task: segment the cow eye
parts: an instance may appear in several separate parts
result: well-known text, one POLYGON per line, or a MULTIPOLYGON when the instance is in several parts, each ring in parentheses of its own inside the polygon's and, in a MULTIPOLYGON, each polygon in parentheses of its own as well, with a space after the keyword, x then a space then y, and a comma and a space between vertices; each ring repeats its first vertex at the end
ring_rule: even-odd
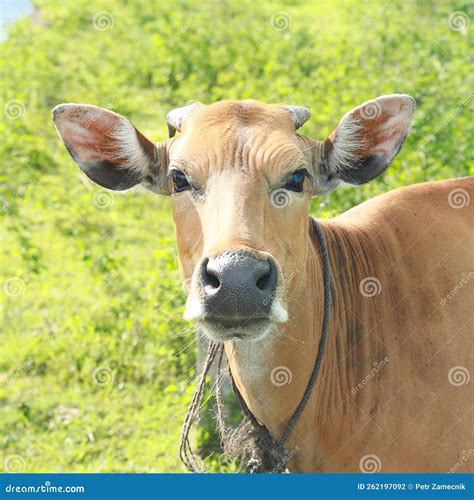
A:
POLYGON ((171 173, 171 175, 173 182, 174 192, 177 193, 182 192, 188 189, 191 187, 187 179, 186 175, 182 172, 178 170, 174 169, 171 173))
POLYGON ((305 178, 308 174, 307 169, 300 169, 293 172, 287 181, 284 188, 295 192, 302 192, 303 190, 304 182, 305 178))

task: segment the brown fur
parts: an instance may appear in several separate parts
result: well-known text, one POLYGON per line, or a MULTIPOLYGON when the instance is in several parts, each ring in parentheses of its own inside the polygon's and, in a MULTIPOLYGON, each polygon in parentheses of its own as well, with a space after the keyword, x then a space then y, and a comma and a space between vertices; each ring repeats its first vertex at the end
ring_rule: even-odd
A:
MULTIPOLYGON (((473 194, 474 179, 460 179, 419 185, 398 190, 376 198, 323 225, 328 238, 335 295, 327 350, 319 383, 287 448, 298 450, 289 469, 295 471, 358 472, 361 458, 372 453, 379 458, 383 472, 446 472, 456 465, 465 450, 473 448, 472 417, 472 392, 469 385, 454 387, 448 382, 448 371, 455 366, 464 366, 472 373, 472 283, 468 283, 456 298, 443 307, 440 302, 473 267, 472 250, 473 243, 472 222, 466 217, 458 217, 453 225, 453 209, 447 203, 449 192, 460 187, 473 194), (365 298, 359 291, 359 284, 366 276, 377 277, 381 284, 381 294, 365 298), (388 357, 389 361, 362 389, 353 394, 352 389, 371 372, 373 365, 388 357)), ((258 385, 246 380, 246 352, 228 347, 232 369, 251 408, 276 436, 280 435, 290 415, 300 400, 314 362, 320 329, 322 286, 318 244, 313 235, 309 235, 305 271, 299 275, 297 288, 303 289, 301 302, 294 307, 284 334, 278 337, 260 357, 265 364, 258 385), (291 384, 276 388, 270 381, 271 369, 277 366, 288 366, 293 376, 291 384)), ((461 471, 473 471, 472 462, 468 462, 461 471)))
MULTIPOLYGON (((454 210, 448 203, 449 191, 460 187, 473 194, 474 181, 470 178, 419 185, 398 190, 370 201, 323 225, 328 238, 335 292, 328 346, 319 383, 287 447, 297 450, 289 469, 295 471, 358 472, 361 458, 372 453, 380 457, 382 472, 446 472, 460 459, 462 451, 474 447, 472 429, 472 395, 469 386, 455 387, 448 383, 448 370, 458 364, 472 370, 472 289, 474 282, 467 285, 461 296, 443 307, 439 302, 473 266, 472 208, 454 210), (376 277, 382 284, 381 294, 371 298, 360 295, 359 284, 365 277, 376 277), (390 360, 356 396, 350 392, 385 356, 390 360)), ((322 285, 318 242, 310 232, 307 216, 309 195, 280 212, 267 204, 264 178, 277 179, 287 165, 295 169, 302 160, 298 152, 310 147, 314 152, 319 144, 295 136, 283 117, 258 113, 243 116, 233 105, 226 114, 221 109, 211 118, 201 118, 185 129, 181 144, 172 146, 193 156, 192 173, 203 183, 212 183, 212 196, 200 210, 180 196, 174 198, 175 223, 183 281, 189 283, 199 257, 239 246, 272 252, 282 267, 283 276, 291 277, 284 293, 291 320, 272 341, 227 343, 226 348, 234 377, 249 407, 277 438, 299 402, 313 366, 318 343, 322 313, 322 285), (278 388, 270 382, 272 368, 286 366, 292 373, 291 384, 278 388), (240 130, 255 115, 265 130, 240 130), (266 119, 272 122, 267 131, 266 119)), ((463 470, 472 470, 472 461, 463 470)))
MULTIPOLYGON (((463 454, 474 448, 472 428, 472 385, 452 385, 447 375, 457 365, 473 373, 472 313, 473 278, 443 306, 442 301, 473 268, 473 205, 453 209, 448 200, 456 188, 474 197, 474 179, 469 178, 414 185, 377 197, 332 220, 321 222, 329 244, 333 299, 328 344, 318 384, 287 446, 292 458, 288 469, 299 472, 359 472, 368 455, 374 455, 382 472, 419 472, 474 471, 473 458, 459 464, 463 454), (365 279, 376 279, 381 288, 372 297, 360 293, 365 279)), ((196 290, 196 270, 201 259, 229 249, 242 248, 260 256, 270 253, 278 264, 278 298, 290 314, 288 323, 281 324, 261 340, 237 340, 224 343, 234 378, 249 408, 268 428, 278 439, 301 398, 315 360, 322 319, 322 274, 319 243, 310 228, 308 216, 310 196, 335 187, 334 179, 346 160, 356 159, 351 168, 365 167, 364 182, 381 172, 397 152, 407 132, 415 104, 406 96, 387 96, 376 101, 376 117, 367 119, 360 106, 350 113, 325 143, 297 135, 290 113, 282 107, 250 101, 238 102, 228 101, 200 107, 183 125, 181 135, 159 144, 152 156, 160 165, 145 161, 140 176, 157 192, 170 193, 165 174, 170 166, 180 168, 198 188, 172 196, 181 276, 191 302, 199 299, 196 290), (289 204, 281 209, 270 202, 283 177, 304 166, 309 169, 315 182, 306 179, 304 193, 290 193, 289 204), (291 380, 286 385, 274 384, 273 371, 284 369, 291 380), (352 150, 345 156, 340 144, 352 150), (351 129, 353 119, 359 128, 351 129)), ((77 124, 71 129, 68 113, 76 118, 79 105, 62 105, 57 112, 57 128, 74 147, 77 124)), ((88 131, 80 131, 91 142, 88 131)))

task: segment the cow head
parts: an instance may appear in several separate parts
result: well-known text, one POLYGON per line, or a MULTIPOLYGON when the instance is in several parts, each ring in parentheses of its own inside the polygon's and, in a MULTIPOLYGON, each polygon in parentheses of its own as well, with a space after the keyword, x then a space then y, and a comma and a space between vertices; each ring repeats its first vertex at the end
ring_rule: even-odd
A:
POLYGON ((414 109, 414 99, 405 95, 388 95, 368 102, 347 113, 324 142, 302 137, 295 132, 311 115, 306 108, 278 105, 268 105, 253 101, 226 101, 208 105, 194 104, 173 110, 167 117, 171 139, 155 144, 143 136, 128 120, 110 111, 88 105, 62 104, 54 108, 53 115, 57 129, 73 159, 93 181, 108 189, 123 190, 139 184, 157 193, 172 196, 181 275, 188 293, 185 317, 196 322, 209 337, 221 341, 238 338, 255 339, 264 337, 288 320, 292 299, 304 283, 305 261, 309 246, 308 231, 310 197, 333 190, 339 183, 363 184, 382 173, 400 149, 408 131, 414 109))

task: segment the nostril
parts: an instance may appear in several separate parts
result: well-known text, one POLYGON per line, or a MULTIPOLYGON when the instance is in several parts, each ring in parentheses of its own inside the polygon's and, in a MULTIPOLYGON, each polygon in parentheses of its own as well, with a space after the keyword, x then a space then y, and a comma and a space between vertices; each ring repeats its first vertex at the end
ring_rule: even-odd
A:
POLYGON ((269 271, 269 272, 262 276, 257 280, 256 285, 259 290, 264 291, 268 288, 271 280, 271 271, 269 271))
POLYGON ((266 268, 256 282, 256 287, 261 291, 265 292, 273 289, 274 284, 275 280, 275 270, 272 262, 270 261, 265 262, 266 268))
POLYGON ((207 272, 207 281, 206 285, 216 289, 220 287, 221 284, 220 281, 217 276, 216 276, 209 272, 207 272))
POLYGON ((209 269, 209 259, 207 259, 202 263, 201 273, 201 277, 202 283, 204 287, 208 287, 212 289, 217 289, 221 286, 221 282, 215 272, 209 269))

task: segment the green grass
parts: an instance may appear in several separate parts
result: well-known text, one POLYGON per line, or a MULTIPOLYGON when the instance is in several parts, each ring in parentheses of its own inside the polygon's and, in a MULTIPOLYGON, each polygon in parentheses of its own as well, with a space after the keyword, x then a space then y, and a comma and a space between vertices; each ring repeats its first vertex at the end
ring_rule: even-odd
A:
MULTIPOLYGON (((329 1, 245 2, 75 1, 44 0, 35 2, 40 9, 40 23, 21 20, 11 27, 8 39, 0 44, 1 100, 3 115, 0 124, 1 228, 0 278, 3 286, 1 307, 0 364, 0 467, 12 469, 15 463, 28 472, 55 471, 182 472, 177 453, 181 425, 194 383, 195 341, 191 327, 181 320, 184 298, 179 281, 169 200, 148 194, 111 195, 93 186, 79 173, 55 134, 49 110, 60 102, 83 102, 108 107, 132 119, 140 130, 156 141, 166 137, 165 113, 194 99, 203 102, 245 98, 310 106, 314 115, 301 132, 323 140, 347 110, 380 94, 398 92, 411 94, 419 103, 413 129, 398 159, 380 180, 358 189, 344 189, 314 201, 313 214, 330 217, 380 192, 417 182, 467 175, 474 167, 468 138, 473 136, 472 111, 473 104, 472 35, 449 28, 450 13, 461 10, 473 19, 472 4, 454 1, 329 1), (92 18, 102 11, 113 17, 113 27, 104 31, 95 30, 92 18), (284 12, 277 20, 291 25, 280 31, 271 25, 272 14, 284 12)), ((203 431, 203 444, 213 438, 203 431)))

